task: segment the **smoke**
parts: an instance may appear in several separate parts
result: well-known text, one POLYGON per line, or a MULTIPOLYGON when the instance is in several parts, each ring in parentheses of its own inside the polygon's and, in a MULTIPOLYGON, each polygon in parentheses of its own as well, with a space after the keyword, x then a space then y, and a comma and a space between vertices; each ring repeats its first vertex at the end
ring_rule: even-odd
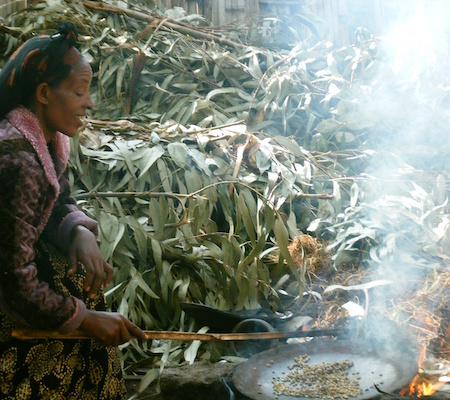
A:
POLYGON ((404 79, 411 82, 417 81, 427 76, 437 75, 439 79, 448 79, 449 75, 448 69, 449 65, 449 38, 450 28, 448 24, 450 13, 450 3, 446 1, 421 0, 421 1, 396 2, 400 8, 399 19, 387 35, 386 39, 392 62, 393 71, 404 79))
POLYGON ((378 305, 391 301, 393 295, 404 293, 433 269, 447 268, 450 257, 450 236, 449 211, 447 203, 449 182, 450 126, 450 25, 450 2, 442 0, 423 1, 395 1, 390 3, 396 6, 387 11, 389 24, 382 40, 382 67, 376 81, 373 99, 366 107, 379 115, 381 125, 373 144, 376 154, 366 171, 367 175, 364 217, 372 224, 379 223, 378 248, 371 254, 371 265, 377 266, 374 279, 389 278, 395 283, 386 291, 377 291, 378 305))
POLYGON ((442 0, 421 1, 395 1, 396 9, 390 11, 390 27, 382 41, 382 48, 384 67, 380 72, 372 104, 367 105, 379 113, 381 122, 385 129, 381 131, 377 148, 390 151, 415 168, 444 171, 449 169, 449 130, 448 123, 450 116, 450 27, 447 23, 450 19, 450 2, 442 0))

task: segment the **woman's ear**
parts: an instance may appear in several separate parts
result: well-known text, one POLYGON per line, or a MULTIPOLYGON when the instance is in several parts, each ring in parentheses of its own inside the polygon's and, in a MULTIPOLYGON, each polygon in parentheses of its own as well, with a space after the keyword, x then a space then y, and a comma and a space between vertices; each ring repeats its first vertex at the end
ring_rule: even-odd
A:
POLYGON ((49 100, 48 101, 50 87, 49 87, 48 83, 44 82, 42 82, 37 86, 36 91, 36 99, 39 103, 47 105, 49 100))

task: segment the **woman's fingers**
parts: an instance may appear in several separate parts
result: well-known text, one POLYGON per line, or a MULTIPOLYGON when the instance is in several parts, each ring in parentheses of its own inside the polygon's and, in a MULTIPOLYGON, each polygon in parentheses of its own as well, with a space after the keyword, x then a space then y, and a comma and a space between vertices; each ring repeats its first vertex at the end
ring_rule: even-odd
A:
POLYGON ((107 262, 103 260, 103 268, 106 274, 106 278, 104 282, 105 287, 108 287, 111 282, 113 278, 113 269, 107 262))
POLYGON ((121 336, 119 345, 129 341, 132 337, 132 336, 127 328, 126 324, 124 322, 129 320, 124 318, 124 321, 122 321, 122 323, 120 327, 121 329, 121 336))
POLYGON ((68 266, 69 268, 67 274, 68 272, 68 276, 70 276, 74 275, 77 269, 78 263, 77 255, 75 250, 73 249, 72 248, 69 252, 68 261, 68 266))
POLYGON ((96 294, 100 289, 105 281, 105 277, 106 277, 103 267, 97 264, 92 264, 93 271, 92 272, 92 282, 88 289, 85 289, 88 291, 88 295, 91 299, 95 297, 96 294))
POLYGON ((85 291, 87 291, 90 298, 93 298, 98 292, 103 285, 108 286, 112 280, 113 276, 113 269, 101 258, 98 259, 89 257, 82 254, 78 256, 77 261, 81 262, 85 266, 86 276, 84 286, 85 291))
POLYGON ((144 340, 148 339, 147 335, 133 323, 119 314, 100 311, 96 311, 88 310, 88 311, 79 328, 90 335, 98 339, 106 346, 117 346, 126 342, 133 338, 140 338, 144 340))
POLYGON ((74 227, 74 233, 69 252, 69 268, 68 272, 69 276, 74 274, 76 270, 78 261, 84 265, 86 272, 86 276, 84 288, 90 298, 94 297, 103 285, 109 285, 113 277, 113 270, 103 258, 97 244, 95 235, 87 229, 81 226, 74 227))
POLYGON ((135 338, 139 338, 143 340, 148 340, 148 338, 147 334, 134 324, 130 321, 127 319, 125 319, 125 324, 130 335, 135 338))
POLYGON ((79 260, 84 266, 86 271, 86 275, 85 279, 84 286, 85 291, 90 291, 94 278, 95 273, 95 269, 90 259, 83 260, 79 259, 79 260))

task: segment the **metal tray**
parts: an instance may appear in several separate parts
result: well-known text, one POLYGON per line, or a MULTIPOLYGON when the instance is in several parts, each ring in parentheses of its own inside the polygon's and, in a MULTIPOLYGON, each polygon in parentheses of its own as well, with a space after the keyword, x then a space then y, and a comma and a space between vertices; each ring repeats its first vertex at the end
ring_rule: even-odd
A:
POLYGON ((390 347, 384 346, 376 346, 370 342, 351 340, 314 340, 299 344, 290 344, 271 349, 256 355, 238 366, 233 374, 232 380, 235 387, 243 394, 253 400, 300 400, 306 398, 283 395, 274 395, 272 379, 275 376, 281 376, 290 372, 288 366, 294 364, 294 357, 305 354, 310 355, 309 365, 348 360, 354 363, 349 370, 349 374, 359 373, 360 377, 359 383, 363 393, 350 399, 360 400, 372 398, 380 394, 373 385, 375 384, 384 392, 393 392, 400 389, 409 384, 418 371, 415 353, 406 343, 402 346, 396 345, 390 347))

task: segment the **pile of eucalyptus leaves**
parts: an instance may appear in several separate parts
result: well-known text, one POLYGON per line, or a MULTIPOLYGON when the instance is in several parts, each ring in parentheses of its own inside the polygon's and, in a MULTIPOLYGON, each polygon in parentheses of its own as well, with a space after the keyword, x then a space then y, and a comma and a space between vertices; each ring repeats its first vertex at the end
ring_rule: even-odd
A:
MULTIPOLYGON (((450 240, 448 197, 448 149, 449 85, 428 77, 424 85, 435 101, 430 102, 389 70, 379 38, 361 35, 354 45, 336 49, 332 44, 309 35, 278 51, 260 44, 279 27, 274 23, 224 31, 212 28, 201 16, 180 17, 178 21, 168 20, 161 11, 143 7, 123 14, 114 7, 101 9, 98 2, 49 0, 0 20, 2 63, 26 39, 37 33, 52 33, 62 18, 74 22, 80 32, 79 47, 95 71, 91 92, 95 104, 83 132, 71 142, 70 179, 80 207, 99 222, 99 242, 103 256, 115 268, 115 280, 106 293, 109 304, 144 329, 193 331, 199 327, 180 310, 180 302, 197 302, 224 310, 267 309, 282 312, 309 290, 304 267, 295 265, 287 247, 293 238, 306 232, 328 242, 335 269, 346 263, 371 268, 441 269, 448 263, 450 240), (428 133, 427 141, 410 135, 413 129, 428 133), (413 119, 419 112, 429 116, 418 125, 413 119)), ((191 363, 198 358, 216 360, 228 350, 220 346, 164 341, 137 343, 131 342, 122 348, 122 358, 127 374, 141 365, 152 365, 158 353, 157 365, 191 363)), ((140 386, 144 389, 161 371, 151 368, 140 386)))

